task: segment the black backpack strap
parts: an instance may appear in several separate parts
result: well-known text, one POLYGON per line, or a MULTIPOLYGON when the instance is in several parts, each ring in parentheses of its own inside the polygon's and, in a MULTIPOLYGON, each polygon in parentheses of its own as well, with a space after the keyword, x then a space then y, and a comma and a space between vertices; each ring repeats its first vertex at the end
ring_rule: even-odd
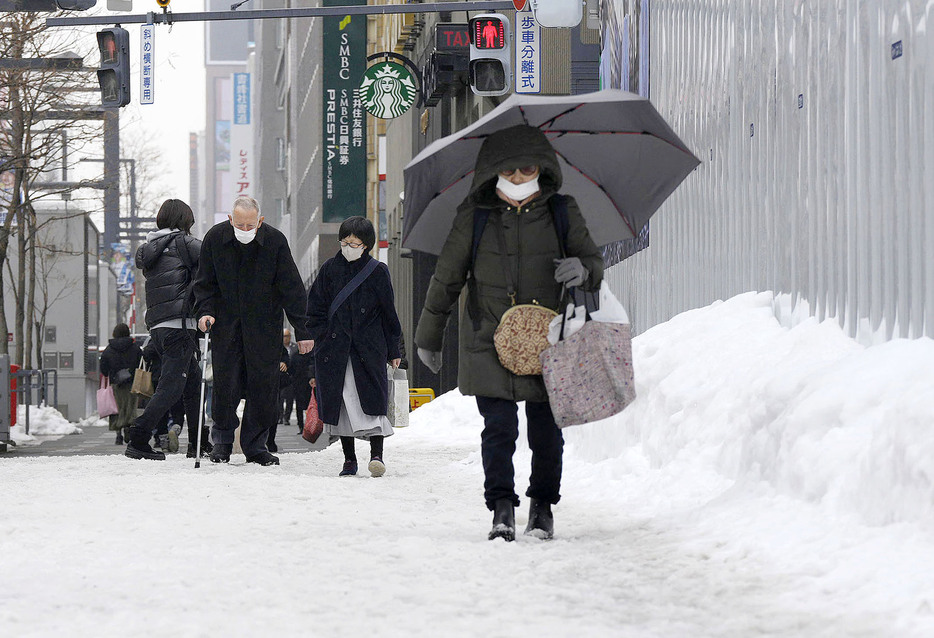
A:
POLYGON ((567 196, 560 194, 554 194, 549 200, 549 204, 552 212, 555 228, 558 235, 560 248, 562 252, 562 257, 567 257, 567 246, 569 231, 569 224, 568 203, 567 196))
POLYGON ((470 268, 472 273, 478 252, 480 242, 491 211, 487 208, 478 208, 474 210, 472 244, 472 250, 470 268))

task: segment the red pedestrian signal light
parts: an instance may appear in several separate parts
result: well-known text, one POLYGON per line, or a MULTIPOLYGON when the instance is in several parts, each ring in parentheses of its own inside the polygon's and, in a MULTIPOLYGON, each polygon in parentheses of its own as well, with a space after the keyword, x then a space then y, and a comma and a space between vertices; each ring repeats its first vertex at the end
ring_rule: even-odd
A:
POLYGON ((497 18, 488 17, 472 20, 473 32, 473 41, 476 48, 481 50, 488 49, 504 49, 506 45, 505 25, 503 21, 497 18))
POLYGON ((472 17, 469 22, 470 46, 470 59, 468 69, 468 78, 472 91, 477 95, 490 96, 503 95, 511 91, 512 85, 510 30, 510 24, 507 17, 501 14, 483 14, 472 17))
POLYGON ((97 33, 97 37, 101 61, 100 68, 97 73, 101 91, 101 105, 105 107, 121 107, 129 104, 131 98, 130 89, 129 35, 127 30, 122 28, 108 28, 97 33))

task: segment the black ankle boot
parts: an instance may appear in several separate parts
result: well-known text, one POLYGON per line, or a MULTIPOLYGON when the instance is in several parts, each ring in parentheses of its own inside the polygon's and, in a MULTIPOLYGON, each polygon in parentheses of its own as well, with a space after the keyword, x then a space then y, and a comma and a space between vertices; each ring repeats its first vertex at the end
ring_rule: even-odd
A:
POLYGON ((493 525, 488 537, 489 541, 498 538, 503 538, 506 542, 515 541, 515 532, 514 505, 512 499, 498 499, 494 504, 493 525))
POLYGON ((210 461, 213 463, 229 463, 231 452, 232 454, 232 444, 223 444, 219 443, 214 445, 210 455, 210 461))
POLYGON ((160 451, 156 451, 152 449, 149 443, 150 433, 135 426, 130 428, 130 438, 125 452, 125 456, 134 459, 165 460, 165 454, 160 451))
POLYGON ((550 503, 537 499, 532 498, 530 504, 529 519, 525 534, 544 540, 549 540, 553 538, 554 530, 554 521, 550 503))

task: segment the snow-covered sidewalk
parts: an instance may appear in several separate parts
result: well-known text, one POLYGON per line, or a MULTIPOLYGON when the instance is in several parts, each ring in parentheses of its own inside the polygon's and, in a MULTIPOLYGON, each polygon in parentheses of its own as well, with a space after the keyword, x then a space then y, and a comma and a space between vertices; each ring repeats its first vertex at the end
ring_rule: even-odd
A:
MULTIPOLYGON (((741 297, 682 315, 635 339, 638 400, 625 413, 604 423, 566 430, 565 480, 556 514, 556 541, 487 542, 490 516, 482 505, 481 424, 473 400, 453 392, 412 413, 411 425, 386 441, 387 476, 340 478, 341 450, 282 455, 282 466, 271 468, 203 463, 199 470, 178 456, 159 464, 112 457, 0 458, 0 636, 232 636, 265 635, 741 637, 934 636, 934 543, 931 532, 934 396, 931 339, 861 348, 830 323, 779 321, 771 294, 741 297)), ((516 460, 518 489, 527 487, 529 454, 522 442, 516 460)), ((525 526, 526 501, 516 520, 525 526)))

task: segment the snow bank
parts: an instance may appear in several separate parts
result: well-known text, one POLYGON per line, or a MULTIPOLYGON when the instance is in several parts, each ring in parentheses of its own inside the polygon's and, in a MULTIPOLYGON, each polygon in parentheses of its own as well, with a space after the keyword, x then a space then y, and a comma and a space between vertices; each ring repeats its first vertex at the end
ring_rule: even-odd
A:
MULTIPOLYGON (((82 434, 82 429, 75 424, 70 422, 57 410, 48 406, 35 406, 29 405, 29 434, 35 436, 82 434)), ((26 406, 18 405, 17 422, 25 435, 26 406)))
POLYGON ((630 472, 643 466, 694 475, 700 469, 752 488, 764 481, 778 492, 858 517, 869 525, 908 521, 934 523, 934 339, 896 340, 866 348, 847 337, 833 320, 778 321, 775 296, 768 292, 746 294, 680 315, 635 337, 633 348, 638 398, 624 413, 602 422, 565 430, 569 456, 595 463, 614 460, 611 471, 630 472))

